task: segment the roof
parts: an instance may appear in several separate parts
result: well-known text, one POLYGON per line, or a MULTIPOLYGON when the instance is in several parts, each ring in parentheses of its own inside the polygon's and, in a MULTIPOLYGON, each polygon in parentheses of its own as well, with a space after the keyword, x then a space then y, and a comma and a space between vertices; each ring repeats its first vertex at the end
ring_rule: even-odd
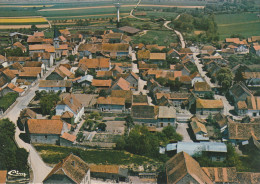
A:
POLYGON ((248 96, 246 100, 247 104, 247 109, 252 110, 260 110, 260 97, 256 97, 252 95, 250 96, 248 96))
POLYGON ((102 46, 102 51, 107 52, 120 52, 120 51, 124 52, 128 52, 129 46, 129 44, 121 43, 112 43, 114 44, 110 43, 103 43, 102 46))
POLYGON ((42 62, 34 61, 26 61, 23 66, 24 67, 41 67, 43 63, 42 62))
POLYGON ((246 94, 249 96, 251 95, 251 91, 246 87, 244 83, 240 82, 235 84, 231 87, 230 91, 234 97, 238 99, 239 98, 243 95, 246 94))
POLYGON ((133 95, 133 104, 136 105, 148 105, 148 99, 147 95, 133 95))
POLYGON ((186 153, 185 152, 181 152, 177 154, 176 155, 166 162, 166 169, 167 183, 170 184, 174 184, 178 182, 184 177, 189 174, 189 175, 194 179, 186 182, 189 183, 194 180, 198 182, 199 183, 213 184, 213 183, 210 179, 203 171, 200 166, 198 162, 186 153))
POLYGON ((143 105, 133 105, 131 111, 133 118, 148 119, 154 119, 156 115, 156 110, 155 106, 143 105))
POLYGON ((124 26, 124 27, 119 28, 119 30, 132 34, 133 34, 137 33, 141 31, 140 29, 137 29, 133 27, 128 26, 124 26))
POLYGON ((156 93, 156 98, 159 99, 164 96, 168 99, 173 100, 178 100, 182 99, 183 100, 187 100, 190 96, 192 94, 188 93, 182 93, 174 92, 172 93, 156 93))
POLYGON ((191 48, 182 48, 181 50, 180 48, 179 54, 192 54, 193 52, 189 49, 191 48))
POLYGON ((66 67, 62 65, 60 65, 59 68, 56 69, 55 72, 57 69, 65 75, 70 78, 72 77, 73 79, 74 76, 72 72, 66 67))
POLYGON ((260 140, 260 124, 258 123, 233 123, 229 122, 228 125, 228 129, 229 139, 247 140, 253 135, 255 136, 257 140, 260 140))
POLYGON ((38 37, 44 37, 44 32, 34 32, 33 36, 38 37))
POLYGON ((146 47, 149 51, 150 50, 154 49, 161 50, 165 48, 167 47, 165 46, 159 46, 158 44, 155 44, 151 45, 146 45, 146 47))
POLYGON ((92 82, 91 86, 92 84, 92 86, 101 87, 111 87, 112 81, 113 80, 105 80, 93 79, 92 82))
POLYGON ((81 102, 76 98, 74 94, 69 93, 63 96, 62 97, 61 101, 57 103, 59 104, 57 105, 66 105, 76 114, 80 111, 83 106, 81 102))
POLYGON ((63 122, 60 120, 41 119, 30 119, 27 121, 28 125, 29 133, 32 134, 56 134, 60 135, 62 131, 63 126, 63 122))
POLYGON ((166 53, 150 53, 150 60, 166 60, 166 53))
POLYGON ((27 43, 39 43, 43 42, 44 38, 32 36, 28 36, 27 41, 27 43))
POLYGON ((5 184, 6 182, 7 174, 7 170, 0 170, 0 182, 1 184, 5 184))
POLYGON ((2 72, 5 76, 9 78, 9 80, 11 80, 16 77, 13 71, 8 68, 4 69, 2 72))
POLYGON ((89 68, 95 68, 93 69, 100 68, 109 68, 110 66, 110 59, 108 58, 97 58, 93 59, 82 59, 79 61, 79 65, 78 66, 82 65, 86 65, 88 69, 89 68))
POLYGON ((119 174, 119 168, 121 168, 117 165, 90 165, 90 168, 91 172, 100 173, 106 173, 115 174, 119 174))
POLYGON ((192 121, 190 124, 192 129, 195 135, 196 134, 200 132, 204 132, 203 133, 207 134, 207 130, 205 125, 197 121, 192 121))
POLYGON ((39 83, 39 87, 70 87, 72 86, 72 82, 67 80, 40 80, 39 83))
POLYGON ((95 53, 102 50, 102 45, 100 44, 80 44, 79 48, 78 49, 79 52, 84 51, 88 51, 92 53, 95 53))
POLYGON ((112 90, 111 93, 111 97, 114 97, 125 98, 125 102, 128 103, 132 103, 133 96, 133 92, 129 90, 112 90))
POLYGON ((61 138, 65 139, 71 142, 75 142, 76 140, 76 136, 68 133, 66 132, 62 134, 61 138))
POLYGON ((237 182, 237 175, 236 168, 234 167, 202 167, 203 170, 209 177, 214 183, 230 183, 237 182))
POLYGON ((49 44, 37 44, 35 45, 29 45, 29 49, 30 51, 45 50, 47 52, 55 52, 55 50, 54 46, 53 46, 49 44))
POLYGON ((195 82, 194 85, 194 91, 211 91, 211 87, 209 86, 207 82, 195 82))
POLYGON ((176 109, 172 106, 168 106, 170 107, 166 106, 159 106, 159 111, 158 118, 176 118, 176 109))
POLYGON ((208 109, 223 109, 224 107, 222 100, 209 100, 201 99, 197 99, 196 102, 196 108, 201 109, 203 108, 208 109))
POLYGON ((61 118, 66 118, 64 119, 69 118, 73 118, 74 116, 74 114, 72 112, 68 111, 64 112, 61 116, 61 118))
POLYGON ((89 170, 89 166, 80 158, 79 157, 72 154, 71 154, 65 158, 56 165, 55 166, 43 181, 43 182, 46 181, 52 176, 57 174, 58 175, 65 175, 71 179, 73 181, 78 184, 82 183, 82 182, 85 178, 86 175, 89 170))
POLYGON ((139 50, 138 49, 137 54, 138 59, 150 59, 150 51, 148 50, 139 50))
POLYGON ((42 68, 40 67, 23 67, 23 71, 20 71, 19 74, 20 77, 38 77, 39 74, 41 74, 42 68))
POLYGON ((118 79, 117 82, 110 88, 115 88, 113 87, 118 86, 123 90, 130 90, 130 83, 123 78, 122 77, 118 79))
POLYGON ((228 117, 219 112, 220 113, 218 113, 214 116, 213 117, 216 121, 218 124, 220 128, 222 128, 227 125, 228 122, 235 122, 228 117))
POLYGON ((16 86, 12 83, 10 83, 6 86, 16 92, 20 93, 24 92, 24 89, 20 88, 16 86))
POLYGON ((247 101, 238 101, 237 104, 237 108, 240 109, 248 109, 246 102, 247 101))
POLYGON ((125 98, 117 97, 113 97, 110 96, 106 97, 99 97, 97 101, 97 104, 101 104, 116 105, 125 105, 125 98))
POLYGON ((30 61, 31 59, 31 57, 23 57, 9 56, 11 57, 7 57, 7 61, 20 62, 26 61, 30 61))
POLYGON ((237 172, 237 178, 239 182, 239 184, 259 184, 260 182, 260 173, 246 172, 237 172))

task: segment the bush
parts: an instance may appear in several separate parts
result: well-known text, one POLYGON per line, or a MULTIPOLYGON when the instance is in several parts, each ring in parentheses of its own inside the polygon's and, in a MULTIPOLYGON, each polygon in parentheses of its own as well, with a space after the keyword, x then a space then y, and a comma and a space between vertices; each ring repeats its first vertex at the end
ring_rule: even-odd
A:
POLYGON ((6 111, 16 100, 19 95, 18 93, 10 92, 5 95, 6 96, 0 97, 0 109, 3 109, 1 110, 6 111))

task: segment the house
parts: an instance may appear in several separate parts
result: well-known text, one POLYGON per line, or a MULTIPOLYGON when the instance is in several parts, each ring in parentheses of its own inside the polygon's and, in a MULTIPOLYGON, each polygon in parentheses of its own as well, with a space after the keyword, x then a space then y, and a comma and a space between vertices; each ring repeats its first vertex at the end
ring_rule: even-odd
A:
POLYGON ((104 55, 107 55, 113 58, 123 57, 127 57, 131 54, 132 50, 131 46, 129 44, 121 43, 103 43, 102 46, 102 53, 104 53, 104 55))
POLYGON ((260 45, 256 45, 252 47, 252 52, 257 55, 260 56, 260 45))
POLYGON ((141 31, 142 30, 133 27, 127 26, 122 26, 124 27, 120 27, 119 30, 124 32, 130 36, 131 36, 141 31))
POLYGON ((159 102, 159 100, 163 97, 164 97, 170 101, 173 105, 175 107, 180 107, 182 106, 184 102, 188 100, 191 94, 189 93, 175 92, 171 92, 173 93, 156 93, 156 101, 159 102))
POLYGON ((34 45, 29 45, 29 52, 30 56, 34 56, 32 55, 36 52, 48 52, 54 55, 52 56, 55 56, 55 47, 50 44, 38 44, 34 45))
POLYGON ((200 54, 203 55, 213 55, 216 51, 216 47, 209 45, 204 45, 200 50, 200 54))
POLYGON ((94 165, 90 165, 91 175, 91 177, 96 178, 100 178, 106 180, 106 179, 113 180, 117 181, 117 182, 121 181, 126 182, 128 179, 128 169, 122 168, 120 166, 116 165, 96 165, 92 164, 94 165))
POLYGON ((6 67, 11 65, 17 62, 21 64, 22 65, 27 61, 31 61, 31 57, 22 57, 10 56, 9 58, 8 56, 6 62, 3 63, 3 66, 6 67))
POLYGON ((44 75, 46 69, 45 65, 41 62, 37 61, 26 61, 23 66, 24 67, 34 67, 41 68, 42 69, 41 76, 43 76, 43 73, 44 75))
POLYGON ((130 90, 130 83, 123 78, 122 77, 120 78, 112 85, 111 90, 130 90))
POLYGON ((92 58, 92 55, 100 53, 102 50, 102 45, 100 44, 91 44, 87 43, 85 44, 80 44, 79 48, 78 49, 78 53, 80 54, 80 58, 85 57, 92 58))
POLYGON ((201 99, 197 99, 196 102, 196 114, 203 115, 216 114, 220 112, 223 112, 224 108, 224 106, 222 100, 209 100, 201 99))
POLYGON ((133 72, 132 71, 128 73, 123 77, 128 83, 129 81, 130 85, 131 89, 132 89, 136 90, 138 86, 139 76, 133 72))
POLYGON ((246 87, 244 83, 240 82, 235 84, 230 88, 229 93, 230 96, 234 102, 235 103, 239 102, 240 101, 244 101, 248 98, 247 97, 252 95, 251 91, 246 87))
POLYGON ((111 79, 109 80, 104 80, 94 79, 93 78, 92 83, 91 85, 97 88, 102 89, 106 89, 110 88, 112 84, 112 80, 111 79))
POLYGON ((160 46, 157 44, 151 44, 153 45, 148 45, 144 46, 147 47, 145 48, 151 51, 154 50, 160 50, 161 51, 167 47, 165 46, 160 46))
POLYGON ((146 64, 145 62, 141 61, 138 62, 138 67, 140 72, 138 73, 141 73, 150 69, 157 69, 158 67, 158 65, 156 64, 146 64))
POLYGON ((240 183, 241 184, 258 184, 260 181, 260 173, 248 172, 237 172, 237 179, 240 183))
POLYGON ((72 82, 67 80, 40 80, 39 83, 39 91, 44 91, 42 90, 49 92, 53 91, 54 92, 56 93, 60 91, 63 92, 70 92, 72 86, 72 82))
POLYGON ((17 79, 16 75, 15 75, 14 71, 13 71, 8 68, 3 68, 5 69, 1 69, 0 72, 0 77, 1 81, 0 83, 0 87, 4 87, 3 86, 8 84, 6 83, 11 83, 15 84, 17 79))
POLYGON ((115 97, 107 96, 109 97, 99 97, 97 100, 97 108, 101 111, 112 111, 121 112, 125 111, 125 98, 115 97))
POLYGON ((108 58, 97 58, 95 59, 81 59, 79 62, 78 66, 80 67, 81 65, 85 65, 87 69, 91 69, 97 71, 109 71, 111 67, 110 63, 110 59, 108 58))
POLYGON ((243 72, 242 75, 244 76, 246 85, 251 89, 252 88, 257 88, 257 90, 260 86, 260 72, 243 72))
POLYGON ((27 48, 19 42, 15 42, 13 45, 13 48, 20 48, 24 54, 27 50, 27 48))
POLYGON ((235 184, 240 183, 237 177, 237 172, 235 167, 202 167, 203 171, 208 175, 212 182, 220 184, 221 183, 235 184))
POLYGON ((27 124, 25 129, 28 134, 29 134, 31 143, 53 144, 57 144, 57 146, 60 142, 60 137, 63 133, 68 131, 67 124, 62 122, 61 120, 40 119, 39 119, 28 119, 27 124))
POLYGON ((60 138, 60 146, 66 146, 70 147, 68 146, 73 146, 74 143, 75 145, 76 140, 76 136, 68 133, 66 132, 62 134, 60 138))
POLYGON ((138 50, 137 53, 137 57, 139 61, 148 61, 150 58, 150 51, 148 50, 138 50))
POLYGON ((52 183, 57 183, 76 184, 89 184, 91 183, 90 174, 90 168, 82 159, 72 153, 69 155, 61 161, 56 165, 54 167, 51 171, 46 177, 43 181, 43 184, 52 183))
POLYGON ((199 141, 208 141, 209 139, 207 130, 205 125, 202 123, 198 121, 191 121, 190 124, 192 130, 194 135, 195 135, 196 140, 199 141))
POLYGON ((193 53, 190 48, 183 48, 179 50, 179 54, 182 56, 187 55, 193 55, 193 53))
POLYGON ((156 126, 157 122, 158 107, 146 105, 133 105, 131 110, 131 114, 133 118, 135 124, 145 125, 150 126, 156 126))
POLYGON ((3 88, 0 88, 0 97, 3 96, 4 96, 8 93, 11 92, 18 93, 20 97, 21 96, 25 93, 25 90, 21 88, 18 87, 12 83, 9 83, 8 85, 3 88))
POLYGON ((37 114, 32 110, 28 108, 25 108, 27 109, 23 109, 20 113, 20 117, 19 115, 17 123, 21 123, 23 126, 24 127, 29 118, 30 119, 37 119, 37 114))
POLYGON ((61 101, 59 102, 58 103, 55 109, 56 111, 56 115, 62 115, 67 111, 73 113, 74 118, 74 122, 77 123, 80 119, 84 113, 84 107, 80 101, 76 98, 74 94, 70 94, 70 93, 62 97, 61 101))
POLYGON ((158 120, 158 125, 156 126, 160 127, 173 126, 175 125, 176 117, 176 109, 172 106, 159 106, 158 120))
POLYGON ((42 76, 43 71, 41 67, 23 67, 23 70, 19 72, 18 73, 18 79, 23 79, 29 82, 33 82, 38 79, 42 76))
POLYGON ((230 117, 226 116, 221 113, 217 113, 217 114, 213 116, 214 121, 215 120, 219 127, 222 134, 227 128, 228 121, 229 122, 234 122, 230 117))
POLYGON ((73 79, 75 77, 73 73, 67 68, 66 67, 61 65, 62 66, 57 67, 46 79, 47 80, 62 80, 73 79))
POLYGON ((241 143, 245 141, 248 141, 253 134, 258 142, 259 140, 260 142, 260 124, 258 123, 235 123, 229 122, 228 125, 228 138, 231 143, 237 144, 241 143))
POLYGON ((43 62, 46 67, 52 67, 54 63, 54 56, 48 52, 38 52, 40 53, 35 52, 32 57, 34 61, 35 60, 38 61, 43 62))
POLYGON ((211 92, 212 92, 211 88, 208 84, 207 82, 195 82, 194 84, 194 88, 193 92, 199 97, 203 97, 201 98, 205 97, 205 94, 207 94, 211 92))
POLYGON ((84 76, 83 76, 76 78, 72 80, 74 84, 79 84, 81 86, 90 86, 93 80, 93 76, 91 75, 86 75, 84 76))
POLYGON ((180 152, 167 161, 165 165, 166 172, 167 184, 181 184, 185 183, 204 184, 213 184, 213 183, 204 171, 203 171, 198 162, 185 152, 180 152))
POLYGON ((191 156, 200 155, 203 153, 207 154, 208 157, 213 161, 223 162, 226 158, 227 149, 227 145, 225 143, 219 142, 178 142, 176 143, 171 143, 166 146, 166 151, 167 151, 169 155, 170 153, 177 154, 181 152, 185 152, 191 156))
POLYGON ((177 50, 173 49, 172 49, 168 51, 167 54, 168 56, 172 58, 176 58, 179 59, 180 58, 180 54, 177 50))
POLYGON ((238 101, 235 105, 235 110, 238 115, 243 116, 247 115, 253 117, 260 116, 260 97, 255 96, 251 95, 250 97, 249 95, 245 101, 238 101))
POLYGON ((111 93, 111 97, 125 98, 125 108, 127 109, 131 107, 132 106, 133 96, 133 92, 129 90, 112 90, 111 93))

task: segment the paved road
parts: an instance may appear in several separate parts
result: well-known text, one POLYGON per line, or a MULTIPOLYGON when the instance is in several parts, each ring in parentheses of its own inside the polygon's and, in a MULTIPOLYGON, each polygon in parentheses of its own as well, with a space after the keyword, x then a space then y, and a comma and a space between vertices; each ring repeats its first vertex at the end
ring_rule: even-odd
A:
POLYGON ((182 135, 183 136, 183 140, 181 141, 186 142, 193 142, 190 138, 190 137, 187 130, 188 128, 188 123, 178 123, 178 128, 177 126, 176 132, 182 135))
MULTIPOLYGON (((168 24, 172 21, 167 21, 164 23, 164 27, 165 27, 170 30, 173 30, 177 35, 178 36, 181 43, 181 47, 184 48, 185 48, 185 44, 186 46, 185 41, 182 34, 180 32, 169 27, 168 24)), ((175 20, 177 20, 180 16, 181 15, 178 15, 175 20)))
MULTIPOLYGON (((47 175, 51 170, 52 168, 47 166, 42 160, 41 158, 31 144, 26 143, 18 137, 21 132, 17 126, 16 128, 15 139, 19 147, 24 148, 29 152, 29 156, 28 161, 32 169, 34 178, 33 179, 33 183, 41 183, 42 181, 47 175)), ((23 96, 17 98, 17 102, 7 113, 3 115, 3 118, 9 118, 12 122, 16 124, 16 123, 21 111, 25 108, 26 108, 29 103, 33 98, 35 94, 35 91, 38 90, 38 82, 34 85, 36 86, 31 87, 27 93, 23 96)), ((55 66, 54 66, 41 78, 44 79, 55 69, 55 66)), ((67 60, 63 60, 59 63, 67 63, 68 61, 67 60)))

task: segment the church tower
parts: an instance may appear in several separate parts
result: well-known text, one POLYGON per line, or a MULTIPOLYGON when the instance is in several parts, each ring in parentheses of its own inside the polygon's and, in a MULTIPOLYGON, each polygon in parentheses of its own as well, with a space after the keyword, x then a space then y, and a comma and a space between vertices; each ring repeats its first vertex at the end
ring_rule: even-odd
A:
POLYGON ((57 48, 59 48, 59 32, 56 28, 55 26, 54 31, 54 35, 53 42, 55 50, 57 48))

